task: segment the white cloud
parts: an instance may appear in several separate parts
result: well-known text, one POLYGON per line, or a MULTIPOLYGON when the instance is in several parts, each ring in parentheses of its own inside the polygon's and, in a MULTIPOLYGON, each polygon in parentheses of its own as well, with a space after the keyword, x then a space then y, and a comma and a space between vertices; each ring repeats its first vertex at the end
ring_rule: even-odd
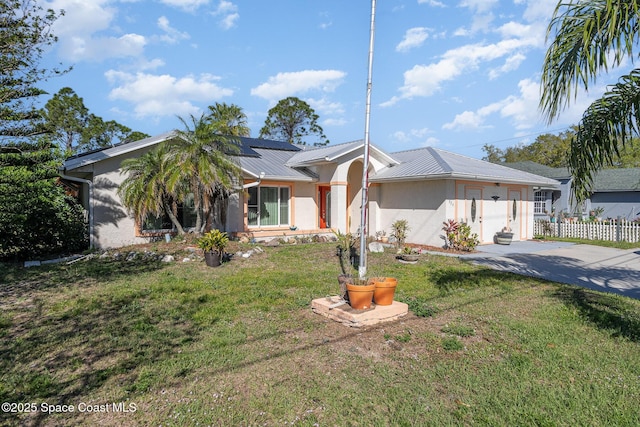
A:
POLYGON ((132 74, 114 70, 109 70, 104 74, 110 84, 115 86, 110 92, 109 96, 110 100, 119 100, 128 102, 134 105, 135 115, 139 118, 196 114, 200 109, 193 103, 200 102, 212 103, 217 100, 233 95, 233 90, 222 87, 215 83, 221 78, 208 74, 203 74, 199 76, 190 75, 180 78, 165 74, 161 75, 141 73, 132 74))
POLYGON ((136 33, 123 34, 116 36, 95 36, 96 33, 109 29, 118 10, 108 5, 110 1, 104 0, 85 1, 79 0, 54 0, 44 4, 43 7, 55 10, 65 10, 65 15, 58 18, 53 25, 53 32, 60 38, 57 45, 59 54, 64 60, 78 61, 82 60, 99 61, 109 58, 136 57, 141 55, 147 42, 145 37, 136 33))
POLYGON ((181 40, 190 39, 189 33, 181 32, 171 26, 168 19, 164 16, 160 16, 162 17, 158 18, 157 24, 160 29, 164 31, 164 35, 160 36, 160 39, 165 42, 171 44, 175 44, 181 40))
POLYGON ((277 101, 287 97, 305 93, 312 90, 324 92, 331 92, 342 83, 346 73, 338 70, 303 70, 305 71, 280 73, 275 76, 269 78, 267 82, 251 89, 251 94, 272 101, 277 101))
POLYGON ((470 9, 475 12, 481 13, 486 12, 490 10, 498 4, 498 0, 464 0, 460 3, 460 7, 466 7, 470 9))
POLYGON ((203 5, 209 4, 209 0, 160 0, 161 3, 188 11, 192 11, 203 5))
POLYGON ((235 26, 237 21, 240 16, 238 12, 238 7, 234 3, 225 0, 221 0, 216 10, 211 15, 222 17, 219 23, 223 29, 227 30, 235 26))
POLYGON ((426 137, 433 132, 429 128, 421 128, 419 129, 412 129, 408 131, 396 131, 391 135, 394 140, 401 143, 407 143, 412 142, 416 140, 423 140, 423 145, 435 145, 437 139, 433 137, 426 137), (434 142, 434 144, 426 144, 430 141, 434 142))
POLYGON ((484 123, 490 115, 498 113, 501 117, 510 119, 514 127, 519 130, 530 129, 541 123, 541 117, 538 110, 539 96, 539 83, 530 79, 526 79, 519 82, 518 86, 520 92, 519 96, 512 95, 501 100, 482 107, 475 111, 465 111, 457 115, 452 122, 447 123, 443 125, 443 129, 456 130, 475 130, 492 127, 484 123))
POLYGON ((429 36, 429 29, 424 27, 415 27, 407 30, 403 39, 396 47, 396 51, 402 52, 406 52, 415 47, 420 47, 429 36))
POLYGON ((498 77, 505 73, 516 70, 519 66, 526 58, 523 54, 517 53, 515 55, 509 56, 501 67, 492 69, 489 72, 489 78, 493 80, 498 77))
MULTIPOLYGON (((522 39, 512 38, 489 44, 472 44, 449 50, 441 58, 438 62, 427 65, 416 65, 411 69, 404 72, 404 85, 399 88, 400 94, 381 104, 381 106, 391 106, 403 99, 411 99, 415 97, 424 97, 431 96, 442 88, 443 83, 453 80, 462 74, 477 69, 482 63, 495 60, 505 56, 514 55, 514 52, 519 52, 523 49, 530 48, 535 41, 527 38, 522 39)), ((514 56, 514 60, 519 57, 514 56)), ((511 66, 516 64, 511 62, 511 66)))
POLYGON ((428 4, 429 6, 438 7, 446 7, 445 4, 439 1, 435 0, 418 0, 418 4, 428 4))
POLYGON ((343 104, 339 102, 334 102, 330 101, 325 98, 319 99, 315 99, 311 98, 306 100, 313 109, 323 115, 341 115, 345 113, 345 110, 343 104))

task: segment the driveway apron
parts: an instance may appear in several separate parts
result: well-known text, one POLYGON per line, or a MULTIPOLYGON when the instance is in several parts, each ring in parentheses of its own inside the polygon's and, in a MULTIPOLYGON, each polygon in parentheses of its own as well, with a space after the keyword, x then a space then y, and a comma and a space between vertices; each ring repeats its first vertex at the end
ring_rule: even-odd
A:
POLYGON ((462 256, 463 259, 468 259, 475 264, 482 265, 498 270, 544 279, 555 282, 580 286, 595 290, 614 293, 640 299, 640 249, 623 250, 590 245, 555 242, 522 241, 514 242, 510 245, 487 245, 479 246, 476 253, 462 256))

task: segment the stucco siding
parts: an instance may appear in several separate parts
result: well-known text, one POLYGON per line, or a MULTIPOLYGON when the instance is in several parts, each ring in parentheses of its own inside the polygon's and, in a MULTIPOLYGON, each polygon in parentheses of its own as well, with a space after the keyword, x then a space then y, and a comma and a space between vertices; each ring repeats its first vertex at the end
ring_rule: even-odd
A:
POLYGON ((318 228, 317 211, 317 206, 315 200, 316 185, 313 183, 295 183, 294 198, 293 202, 295 206, 293 211, 292 224, 302 230, 310 230, 318 228))
POLYGON ((392 223, 400 219, 406 219, 410 228, 407 239, 408 243, 423 244, 437 246, 442 246, 444 242, 441 237, 442 233, 442 223, 447 215, 447 202, 448 186, 446 181, 418 181, 410 182, 386 183, 379 185, 375 194, 376 199, 374 202, 378 208, 376 219, 378 230, 384 230, 390 235, 392 223))
POLYGON ((601 215, 602 218, 616 218, 619 216, 629 220, 633 220, 639 216, 640 210, 640 192, 627 191, 629 192, 606 192, 594 193, 590 200, 591 210, 600 207, 604 208, 604 212, 601 215))
MULTIPOLYGON (((96 245, 100 248, 111 248, 148 242, 148 238, 136 237, 136 222, 128 213, 117 193, 119 186, 127 176, 120 173, 120 165, 124 156, 117 156, 95 164, 93 181, 94 191, 94 233, 96 245)), ((141 150, 135 153, 136 157, 149 150, 141 150)))

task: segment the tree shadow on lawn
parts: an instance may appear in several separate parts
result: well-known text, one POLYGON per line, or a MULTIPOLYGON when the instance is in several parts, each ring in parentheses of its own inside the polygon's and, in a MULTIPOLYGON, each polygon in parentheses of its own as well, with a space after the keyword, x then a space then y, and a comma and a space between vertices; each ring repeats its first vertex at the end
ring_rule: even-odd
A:
POLYGON ((511 288, 513 285, 528 284, 533 283, 531 278, 513 275, 488 268, 469 270, 461 269, 459 265, 450 267, 444 268, 426 273, 427 277, 442 294, 447 294, 459 289, 473 289, 492 286, 503 289, 511 288))
POLYGON ((640 309, 622 297, 569 286, 562 286, 550 295, 561 301, 568 306, 576 308, 582 317, 597 326, 598 328, 612 332, 612 336, 616 337, 621 336, 629 339, 635 342, 640 342, 640 309))
POLYGON ((141 257, 130 260, 99 259, 95 258, 85 261, 81 260, 70 264, 53 264, 27 268, 4 265, 0 270, 0 301, 5 301, 10 298, 21 298, 38 291, 44 291, 61 286, 80 286, 98 282, 105 282, 128 276, 151 272, 166 268, 169 264, 153 259, 147 258, 141 257))
MULTIPOLYGON (((134 393, 145 389, 144 369, 165 359, 198 337, 198 327, 187 320, 190 311, 198 308, 196 303, 182 302, 174 306, 170 304, 144 303, 152 291, 146 289, 130 288, 116 294, 106 293, 91 293, 85 298, 81 294, 72 301, 51 299, 37 295, 64 286, 82 287, 162 268, 167 264, 148 260, 119 261, 91 260, 86 265, 57 266, 38 268, 28 272, 24 278, 8 285, 0 285, 0 305, 5 305, 12 317, 0 316, 0 400, 4 402, 45 402, 51 404, 76 404, 78 398, 87 396, 109 382, 117 381, 123 396, 113 396, 113 401, 125 401, 134 393), (50 306, 42 307, 43 301, 47 301, 50 306)), ((20 415, 29 417, 28 425, 46 424, 48 414, 39 412, 20 415)), ((16 414, 0 412, 0 425, 17 421, 16 414)))

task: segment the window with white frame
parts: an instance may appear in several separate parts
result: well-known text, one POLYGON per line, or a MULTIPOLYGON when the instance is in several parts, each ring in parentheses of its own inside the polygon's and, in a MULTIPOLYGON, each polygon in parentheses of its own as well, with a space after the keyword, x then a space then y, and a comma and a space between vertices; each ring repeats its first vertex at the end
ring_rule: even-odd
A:
POLYGON ((287 186, 260 186, 258 187, 252 187, 248 188, 248 200, 247 204, 248 212, 248 226, 285 226, 289 225, 290 203, 290 188, 287 186))
POLYGON ((546 203, 547 195, 546 191, 536 191, 534 194, 534 214, 544 214, 546 209, 546 203))

